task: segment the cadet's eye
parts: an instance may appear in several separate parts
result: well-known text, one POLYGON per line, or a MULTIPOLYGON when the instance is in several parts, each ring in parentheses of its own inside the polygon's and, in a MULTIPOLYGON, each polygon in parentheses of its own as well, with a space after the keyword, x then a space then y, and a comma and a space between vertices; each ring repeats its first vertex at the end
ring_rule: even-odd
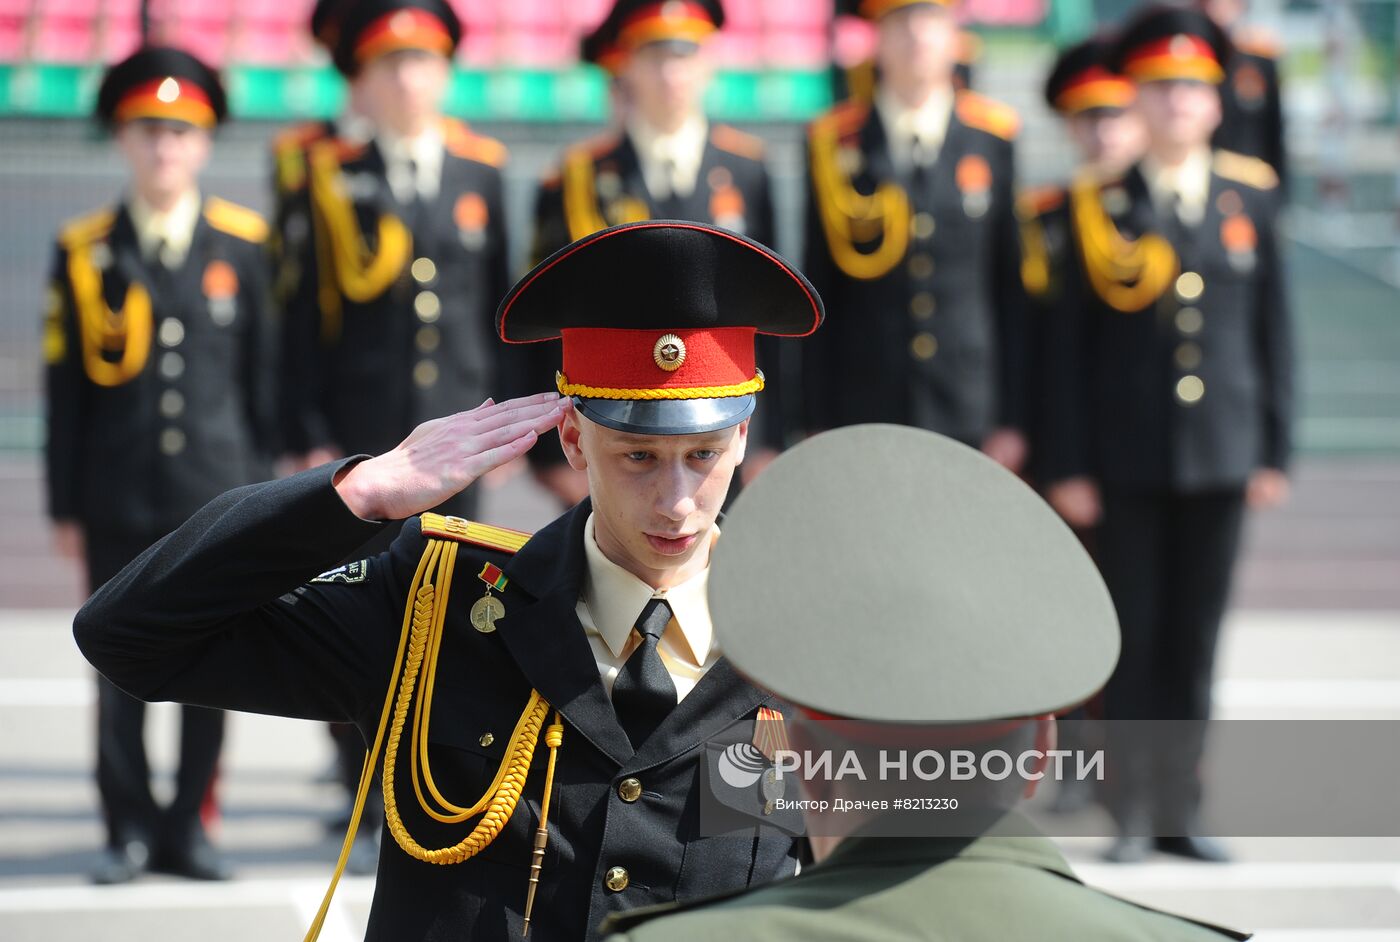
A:
POLYGON ((643 451, 635 451, 626 453, 625 458, 630 461, 639 462, 637 463, 643 462, 650 458, 650 453, 643 451))
POLYGON ((715 460, 719 455, 718 450, 708 449, 701 449, 692 453, 692 459, 703 462, 715 460))

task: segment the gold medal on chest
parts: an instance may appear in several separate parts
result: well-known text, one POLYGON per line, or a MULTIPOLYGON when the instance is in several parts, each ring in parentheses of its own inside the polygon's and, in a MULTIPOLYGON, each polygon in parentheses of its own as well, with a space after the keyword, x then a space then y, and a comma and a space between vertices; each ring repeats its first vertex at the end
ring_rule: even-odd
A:
POLYGON ((476 630, 482 633, 490 633, 496 631, 496 622, 505 616, 506 610, 502 601, 493 594, 493 590, 504 591, 509 581, 500 569, 491 563, 485 563, 477 577, 487 586, 485 594, 473 604, 469 614, 470 622, 476 630))

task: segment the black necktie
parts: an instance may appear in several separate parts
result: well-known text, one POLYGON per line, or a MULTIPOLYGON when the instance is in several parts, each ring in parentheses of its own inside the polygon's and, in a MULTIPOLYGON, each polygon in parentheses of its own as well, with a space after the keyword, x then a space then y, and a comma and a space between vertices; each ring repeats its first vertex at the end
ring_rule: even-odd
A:
POLYGON ((635 750, 657 728, 677 703, 675 684, 660 659, 658 644, 672 616, 671 608, 665 599, 654 598, 647 602, 634 628, 641 636, 642 642, 630 655, 615 679, 612 698, 615 711, 635 750))

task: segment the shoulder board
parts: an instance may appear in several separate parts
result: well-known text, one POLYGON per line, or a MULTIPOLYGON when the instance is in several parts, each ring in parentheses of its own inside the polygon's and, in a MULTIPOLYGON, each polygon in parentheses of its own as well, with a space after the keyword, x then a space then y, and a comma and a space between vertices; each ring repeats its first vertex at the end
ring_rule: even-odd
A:
POLYGON ((848 100, 838 104, 816 119, 811 126, 812 130, 820 129, 827 130, 834 128, 839 136, 843 137, 856 133, 864 124, 870 112, 870 102, 856 100, 848 100))
POLYGON ((1236 49, 1244 53, 1270 59, 1277 59, 1282 53, 1282 44, 1278 37, 1270 31, 1257 27, 1247 27, 1239 30, 1231 38, 1236 49))
POLYGON ((960 64, 971 65, 976 63, 981 57, 983 50, 983 41, 980 35, 963 29, 957 36, 957 60, 960 64))
POLYGON ((568 145, 565 150, 566 157, 581 153, 585 153, 596 159, 603 156, 620 145, 622 139, 618 131, 606 131, 568 145))
POLYGON ((310 141, 308 147, 311 152, 317 154, 329 154, 336 163, 344 163, 361 157, 367 150, 369 142, 329 135, 322 138, 310 141))
POLYGON ((59 230, 59 241, 65 246, 79 245, 94 241, 109 232, 116 218, 115 208, 108 207, 103 209, 94 211, 65 223, 59 230))
POLYGON ((303 150, 316 141, 330 136, 331 132, 326 122, 318 121, 301 123, 285 129, 278 133, 274 139, 273 146, 274 151, 279 154, 303 150))
POLYGON ((1025 218, 1035 217, 1055 209, 1064 204, 1067 194, 1065 188, 1059 185, 1043 185, 1028 188, 1021 192, 1017 198, 1017 209, 1025 218))
POLYGON ((512 554, 519 551, 531 537, 529 533, 480 523, 453 516, 446 516, 434 513, 425 513, 420 516, 421 530, 424 536, 449 539, 512 554))
POLYGON ((445 144, 448 152, 460 158, 472 160, 495 167, 503 167, 508 157, 507 147, 498 140, 471 131, 466 124, 452 120, 447 126, 445 137, 445 144))
POLYGON ((1021 122, 1019 115, 1012 107, 970 91, 961 91, 957 93, 955 107, 958 118, 965 124, 1006 140, 1013 140, 1020 130, 1021 122))
POLYGON ((1277 173, 1272 166, 1262 159, 1224 150, 1217 150, 1214 156, 1213 169, 1217 174, 1228 179, 1248 185, 1261 190, 1268 190, 1277 188, 1279 181, 1277 173))
POLYGON ((765 142, 760 138, 728 125, 716 124, 711 128, 710 141, 719 149, 755 161, 763 161, 766 151, 765 142))
POLYGON ((206 201, 203 214, 207 222, 214 228, 248 242, 259 243, 268 239, 269 226, 261 215, 252 210, 216 197, 211 197, 206 201))
POLYGON ((562 171, 560 167, 556 166, 551 168, 540 178, 539 185, 542 190, 553 191, 560 189, 562 182, 562 171))

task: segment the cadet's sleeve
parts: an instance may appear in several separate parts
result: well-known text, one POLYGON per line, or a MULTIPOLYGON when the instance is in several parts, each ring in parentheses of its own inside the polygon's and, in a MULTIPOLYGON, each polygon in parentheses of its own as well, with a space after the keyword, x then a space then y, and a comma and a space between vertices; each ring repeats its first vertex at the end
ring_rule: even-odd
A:
POLYGON ((1025 429, 1027 408, 1028 304, 1021 273, 1022 253, 1020 232, 1015 213, 1015 146, 1008 141, 1004 147, 1001 165, 994 181, 993 207, 996 214, 993 237, 992 285, 998 340, 998 400, 996 422, 1003 427, 1025 429))
POLYGON ((279 360, 276 324, 270 279, 272 248, 270 244, 249 245, 246 255, 248 276, 240 279, 246 316, 242 349, 241 375, 245 415, 261 459, 275 458, 279 449, 279 432, 276 414, 276 385, 279 360))
POLYGON ((533 214, 533 229, 530 246, 529 265, 533 266, 570 243, 567 221, 565 217, 562 181, 562 177, 551 177, 540 182, 537 188, 533 214))
POLYGON ((351 554, 383 526, 355 518, 331 484, 343 461, 277 481, 235 489, 212 501, 181 527, 151 547, 94 594, 74 618, 74 634, 79 647, 91 663, 118 686, 144 701, 169 700, 218 708, 342 722, 364 715, 385 692, 399 633, 407 584, 394 573, 393 555, 416 541, 416 525, 389 552, 368 561, 365 572, 342 582, 308 582, 351 554))
POLYGON ((1291 458, 1294 399, 1294 353, 1286 266, 1283 261, 1276 213, 1270 208, 1260 226, 1260 275, 1259 309, 1256 314, 1258 352, 1265 374, 1265 406, 1264 465, 1285 470, 1291 458))
POLYGON ((1077 252, 1073 247, 1075 235, 1071 227, 1067 234, 1067 246, 1060 278, 1061 289, 1042 311, 1044 317, 1040 334, 1042 360, 1036 374, 1038 391, 1043 403, 1043 427, 1038 439, 1038 452, 1031 457, 1037 476, 1046 486, 1066 479, 1091 473, 1090 424, 1094 413, 1091 407, 1091 372, 1094 368, 1093 299, 1077 252))
POLYGON ((322 381, 326 348, 322 335, 324 314, 321 303, 321 275, 318 250, 325 234, 318 232, 308 187, 287 195, 284 214, 280 221, 280 256, 276 259, 279 351, 278 393, 280 444, 292 453, 303 454, 315 448, 332 444, 328 423, 321 411, 322 381))
POLYGON ((813 335, 798 342, 800 389, 799 415, 802 433, 812 434, 825 428, 835 413, 831 377, 839 344, 838 336, 843 325, 841 299, 837 290, 836 269, 822 225, 811 169, 810 141, 804 153, 804 176, 805 180, 803 270, 826 305, 827 320, 813 335))
POLYGON ((1281 203, 1288 199, 1289 174, 1285 123, 1282 106, 1281 79, 1276 59, 1264 59, 1266 87, 1265 114, 1266 153, 1264 157, 1274 167, 1279 179, 1278 196, 1281 203))
POLYGON ((70 283, 66 273, 66 251, 57 246, 46 293, 42 339, 44 353, 47 421, 45 459, 49 516, 57 521, 76 520, 79 514, 79 478, 81 439, 88 388, 82 365, 82 354, 70 283))

